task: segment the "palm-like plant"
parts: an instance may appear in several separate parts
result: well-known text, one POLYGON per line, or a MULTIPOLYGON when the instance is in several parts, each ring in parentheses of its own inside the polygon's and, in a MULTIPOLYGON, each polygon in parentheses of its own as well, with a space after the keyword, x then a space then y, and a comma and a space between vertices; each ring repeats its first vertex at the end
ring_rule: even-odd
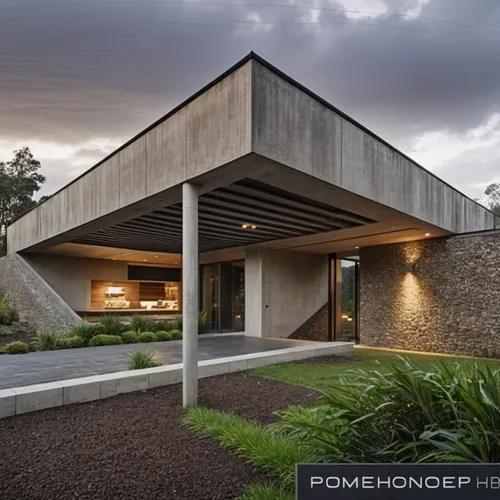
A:
POLYGON ((38 331, 35 336, 32 337, 30 342, 33 348, 37 351, 44 351, 55 350, 59 348, 58 343, 63 334, 58 332, 42 331, 38 331))
POLYGON ((337 386, 325 391, 314 407, 309 409, 290 409, 280 413, 282 419, 274 427, 275 431, 296 438, 313 453, 317 461, 326 462, 498 462, 500 458, 500 370, 456 363, 452 366, 442 364, 433 368, 431 372, 421 370, 406 359, 399 364, 392 366, 390 372, 357 370, 349 373, 337 386))

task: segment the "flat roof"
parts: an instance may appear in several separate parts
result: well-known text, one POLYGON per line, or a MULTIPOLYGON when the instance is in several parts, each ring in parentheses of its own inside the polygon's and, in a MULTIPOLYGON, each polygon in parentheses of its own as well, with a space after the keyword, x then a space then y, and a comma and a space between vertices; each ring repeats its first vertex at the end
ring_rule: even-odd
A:
POLYGON ((97 163, 49 196, 43 201, 17 219, 18 220, 22 217, 47 201, 94 170, 141 137, 169 118, 211 88, 242 66, 251 60, 255 60, 270 70, 302 91, 359 128, 409 161, 414 165, 424 171, 467 199, 477 204, 492 214, 490 209, 460 191, 423 166, 360 123, 309 89, 298 82, 252 51, 216 78, 146 128, 141 131, 97 163))

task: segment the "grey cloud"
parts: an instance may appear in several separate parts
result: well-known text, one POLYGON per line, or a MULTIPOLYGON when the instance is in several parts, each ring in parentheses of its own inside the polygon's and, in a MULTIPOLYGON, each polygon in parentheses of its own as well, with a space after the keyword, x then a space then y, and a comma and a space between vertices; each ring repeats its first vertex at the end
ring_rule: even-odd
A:
MULTIPOLYGON (((240 0, 241 7, 220 6, 223 0, 172 2, 160 0, 0 0, 0 106, 2 110, 0 137, 28 141, 35 138, 76 145, 96 137, 125 137, 133 135, 197 90, 249 51, 254 50, 346 112, 403 148, 417 134, 442 128, 459 133, 480 123, 500 105, 500 6, 497 0, 432 0, 424 7, 418 20, 402 16, 385 16, 375 19, 350 20, 341 12, 326 9, 319 14, 323 25, 295 24, 308 12, 304 9, 263 6, 263 0, 240 0), (236 19, 245 21, 250 13, 257 13, 262 20, 278 23, 266 28, 253 24, 227 22, 236 19), (472 40, 465 36, 495 39, 499 42, 472 40), (457 24, 440 23, 427 18, 441 18, 457 24), (435 32, 455 33, 462 36, 443 35, 435 32)), ((384 0, 390 11, 403 13, 416 4, 417 0, 384 0)), ((322 5, 331 9, 343 9, 339 2, 326 0, 322 5)), ((56 162, 44 167, 57 176, 61 165, 56 162)), ((285 5, 287 0, 273 0, 285 5)))

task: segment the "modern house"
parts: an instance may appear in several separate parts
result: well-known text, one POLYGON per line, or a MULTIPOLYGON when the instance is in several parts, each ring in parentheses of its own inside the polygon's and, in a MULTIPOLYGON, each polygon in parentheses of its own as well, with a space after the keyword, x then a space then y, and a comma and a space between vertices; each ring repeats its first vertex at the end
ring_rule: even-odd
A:
POLYGON ((249 336, 290 337, 321 340, 352 339, 368 345, 453 353, 496 355, 500 350, 500 238, 495 215, 404 155, 388 143, 253 53, 10 226, 7 235, 9 255, 0 261, 0 278, 20 312, 30 313, 43 327, 61 327, 108 312, 162 316, 183 313, 185 331, 194 330, 198 309, 206 310, 212 332, 243 331, 249 336))

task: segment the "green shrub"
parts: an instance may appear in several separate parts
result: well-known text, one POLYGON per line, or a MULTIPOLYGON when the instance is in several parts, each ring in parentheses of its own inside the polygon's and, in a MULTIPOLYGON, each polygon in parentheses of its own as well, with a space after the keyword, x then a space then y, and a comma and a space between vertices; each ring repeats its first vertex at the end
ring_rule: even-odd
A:
POLYGON ((172 338, 171 332, 167 331, 160 331, 156 332, 157 341, 170 341, 172 338))
POLYGON ((121 336, 122 336, 123 342, 127 344, 140 342, 139 341, 138 334, 134 331, 125 331, 127 332, 123 332, 121 336))
POLYGON ((0 324, 0 336, 4 336, 11 335, 13 332, 12 326, 10 324, 9 326, 0 324))
POLYGON ((113 345, 122 344, 123 340, 121 336, 117 335, 99 334, 92 338, 90 342, 90 346, 100 346, 113 345))
POLYGON ((178 340, 182 339, 182 331, 178 330, 173 330, 170 332, 171 340, 178 340))
POLYGON ((90 342, 93 337, 102 332, 102 325, 99 323, 94 323, 84 322, 74 326, 67 332, 67 336, 73 337, 74 336, 78 336, 82 339, 84 347, 90 345, 90 342))
POLYGON ((150 368, 160 366, 160 364, 154 361, 154 352, 152 352, 147 349, 140 349, 132 353, 129 353, 129 359, 128 364, 129 370, 132 370, 150 368))
MULTIPOLYGON (((200 311, 198 315, 198 333, 204 333, 206 329, 208 322, 208 317, 206 311, 200 311)), ((177 330, 182 331, 183 329, 183 324, 182 315, 177 317, 171 321, 172 327, 173 330, 177 330)))
POLYGON ((142 316, 134 315, 130 324, 130 330, 139 333, 150 331, 151 322, 142 316))
MULTIPOLYGON (((200 334, 205 332, 207 324, 208 324, 208 317, 206 311, 201 311, 199 312, 198 319, 198 333, 200 334)), ((179 329, 182 330, 182 328, 179 329)))
POLYGON ((124 331, 128 328, 123 325, 117 316, 109 315, 105 315, 100 318, 101 332, 98 333, 107 335, 118 336, 124 331))
POLYGON ((156 332, 163 331, 168 332, 174 329, 174 320, 167 320, 163 321, 151 322, 149 326, 149 331, 156 332))
POLYGON ((6 326, 11 325, 15 322, 19 321, 19 317, 16 311, 11 307, 9 299, 6 294, 4 295, 0 295, 0 325, 4 325, 6 326))
POLYGON ((7 354, 22 354, 27 353, 29 352, 29 348, 27 344, 23 342, 19 341, 17 341, 6 344, 0 351, 7 354))
POLYGON ((422 370, 408 360, 390 367, 390 372, 356 370, 341 378, 340 383, 325 391, 315 407, 293 413, 287 410, 281 413, 282 420, 274 426, 275 430, 299 441, 303 447, 312 451, 318 462, 425 462, 441 462, 496 463, 500 460, 500 370, 457 363, 453 366, 442 364, 429 371, 422 370))
POLYGON ((182 331, 183 327, 183 323, 182 316, 181 314, 180 316, 178 316, 173 320, 172 321, 172 329, 170 330, 177 330, 182 331))
POLYGON ((138 335, 139 341, 140 342, 146 343, 149 342, 156 342, 157 340, 157 336, 155 333, 151 332, 143 332, 138 335))
POLYGON ((31 337, 31 344, 33 348, 37 351, 47 351, 54 350, 58 349, 58 342, 62 335, 60 332, 38 331, 35 336, 31 337))
POLYGON ((62 349, 77 348, 84 347, 84 341, 80 336, 76 335, 71 336, 67 335, 60 337, 57 341, 57 348, 62 349))

